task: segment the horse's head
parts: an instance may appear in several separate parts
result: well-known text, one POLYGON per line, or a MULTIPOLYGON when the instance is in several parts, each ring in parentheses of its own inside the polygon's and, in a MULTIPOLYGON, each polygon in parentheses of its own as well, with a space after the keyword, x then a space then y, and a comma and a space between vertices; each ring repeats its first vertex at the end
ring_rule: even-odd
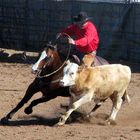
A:
POLYGON ((55 59, 59 56, 56 56, 56 54, 57 54, 55 50, 49 47, 48 47, 44 49, 40 55, 40 56, 37 62, 33 65, 32 69, 32 73, 37 74, 35 73, 40 73, 41 70, 47 67, 50 68, 48 67, 52 67, 53 64, 54 66, 53 62, 56 61, 57 64, 57 61, 55 59))

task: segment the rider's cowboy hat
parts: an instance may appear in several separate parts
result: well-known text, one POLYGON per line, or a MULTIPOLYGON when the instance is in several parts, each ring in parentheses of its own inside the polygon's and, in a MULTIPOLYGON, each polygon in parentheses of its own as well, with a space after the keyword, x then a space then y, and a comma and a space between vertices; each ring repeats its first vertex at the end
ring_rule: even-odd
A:
POLYGON ((85 22, 91 18, 89 17, 88 17, 87 13, 83 11, 81 11, 78 15, 74 16, 73 17, 73 21, 76 22, 85 22))

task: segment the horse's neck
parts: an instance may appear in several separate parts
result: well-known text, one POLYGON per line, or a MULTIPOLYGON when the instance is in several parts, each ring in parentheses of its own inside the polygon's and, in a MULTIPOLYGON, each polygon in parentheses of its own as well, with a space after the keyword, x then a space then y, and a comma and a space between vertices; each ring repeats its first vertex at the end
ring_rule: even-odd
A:
POLYGON ((59 69, 62 65, 62 62, 58 54, 59 53, 56 53, 54 59, 53 66, 52 66, 54 70, 55 70, 59 69))
POLYGON ((57 54, 56 57, 55 56, 52 68, 52 72, 56 72, 55 73, 53 77, 53 79, 57 79, 61 77, 62 77, 63 69, 63 65, 62 61, 61 61, 59 56, 57 54))

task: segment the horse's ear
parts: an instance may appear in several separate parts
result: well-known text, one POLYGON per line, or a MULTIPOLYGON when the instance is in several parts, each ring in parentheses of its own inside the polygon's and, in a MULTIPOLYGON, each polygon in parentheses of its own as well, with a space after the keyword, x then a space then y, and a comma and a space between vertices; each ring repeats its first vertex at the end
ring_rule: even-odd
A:
POLYGON ((46 44, 47 47, 53 50, 57 51, 57 45, 55 44, 56 45, 52 44, 51 40, 50 42, 46 44))
POLYGON ((57 51, 57 44, 53 46, 54 50, 57 51))

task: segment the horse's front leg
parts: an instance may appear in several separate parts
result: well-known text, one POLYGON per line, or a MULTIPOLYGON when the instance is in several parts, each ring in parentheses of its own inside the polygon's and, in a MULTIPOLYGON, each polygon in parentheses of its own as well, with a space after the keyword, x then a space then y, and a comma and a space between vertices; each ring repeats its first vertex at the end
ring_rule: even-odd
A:
POLYGON ((29 106, 25 108, 24 112, 27 114, 31 114, 33 110, 32 108, 37 105, 41 103, 43 103, 55 98, 59 95, 55 94, 58 93, 56 91, 52 92, 54 91, 49 91, 48 89, 44 88, 46 89, 43 89, 41 90, 43 94, 43 96, 42 97, 32 101, 30 105, 29 106), (48 90, 48 92, 46 93, 47 89, 48 90))
POLYGON ((29 106, 25 108, 24 112, 27 114, 31 114, 33 111, 33 107, 41 103, 43 103, 49 100, 49 99, 44 96, 41 97, 41 98, 34 100, 33 100, 29 106))
POLYGON ((35 93, 39 91, 38 86, 37 87, 35 80, 34 82, 30 84, 24 96, 20 102, 18 103, 16 107, 9 112, 6 116, 1 119, 2 124, 3 123, 7 123, 9 119, 11 119, 16 112, 22 107, 23 107, 24 104, 28 102, 35 93))

